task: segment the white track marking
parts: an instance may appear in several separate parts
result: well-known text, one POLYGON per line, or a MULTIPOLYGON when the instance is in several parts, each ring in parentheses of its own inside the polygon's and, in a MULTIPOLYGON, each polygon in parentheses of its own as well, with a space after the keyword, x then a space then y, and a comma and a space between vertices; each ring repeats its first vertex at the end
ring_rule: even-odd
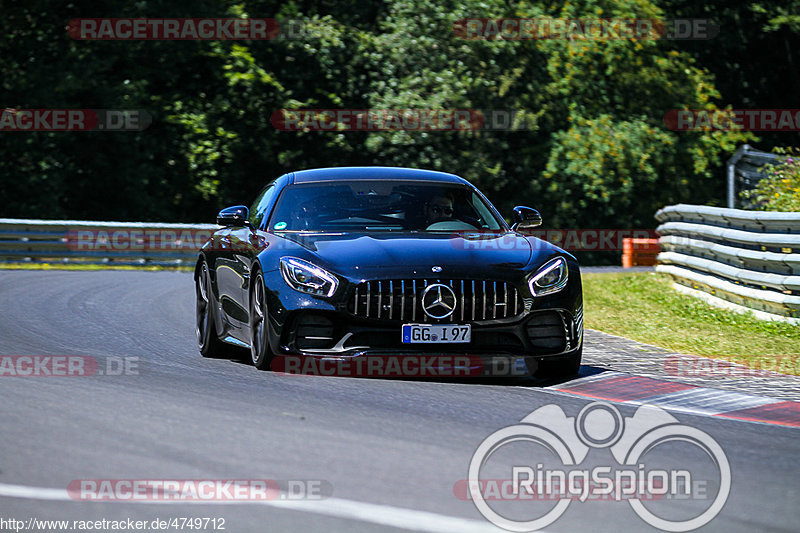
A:
POLYGON ((39 500, 66 501, 91 504, 102 503, 177 504, 203 504, 226 505, 258 504, 273 507, 319 514, 337 518, 354 520, 407 530, 436 533, 469 532, 504 532, 486 521, 466 519, 429 512, 337 498, 329 498, 315 501, 307 500, 231 501, 140 501, 84 502, 71 498, 66 489, 42 488, 0 483, 0 497, 9 497, 39 500))

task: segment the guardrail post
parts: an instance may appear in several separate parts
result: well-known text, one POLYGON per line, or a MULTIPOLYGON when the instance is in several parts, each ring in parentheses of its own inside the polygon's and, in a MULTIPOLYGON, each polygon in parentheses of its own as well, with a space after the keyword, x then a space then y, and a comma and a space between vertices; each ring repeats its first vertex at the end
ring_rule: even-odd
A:
POLYGON ((750 146, 746 144, 741 146, 727 162, 727 207, 733 209, 735 206, 735 165, 748 150, 750 150, 750 146))

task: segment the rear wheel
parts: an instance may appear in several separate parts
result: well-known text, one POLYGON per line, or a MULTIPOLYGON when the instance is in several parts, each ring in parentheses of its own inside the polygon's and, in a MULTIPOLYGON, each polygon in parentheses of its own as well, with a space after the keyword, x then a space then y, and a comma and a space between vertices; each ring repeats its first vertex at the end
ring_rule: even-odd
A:
POLYGON ((207 265, 203 262, 196 280, 196 331, 199 350, 202 356, 211 358, 222 357, 224 349, 224 343, 218 339, 213 313, 213 306, 211 300, 211 290, 210 277, 207 265))
POLYGON ((266 303, 266 292, 262 273, 259 270, 254 277, 253 286, 250 301, 251 358, 254 366, 260 370, 266 370, 270 368, 270 364, 273 357, 269 346, 268 319, 266 303))

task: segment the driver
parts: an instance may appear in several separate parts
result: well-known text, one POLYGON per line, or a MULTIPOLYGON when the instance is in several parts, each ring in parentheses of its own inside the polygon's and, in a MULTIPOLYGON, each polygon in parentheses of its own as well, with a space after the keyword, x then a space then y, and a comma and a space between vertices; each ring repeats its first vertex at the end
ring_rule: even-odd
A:
POLYGON ((434 196, 425 204, 423 210, 425 218, 426 226, 442 221, 451 220, 454 212, 454 202, 451 193, 442 193, 434 196))
POLYGON ((297 205, 293 208, 290 215, 291 219, 290 229, 303 231, 314 229, 314 224, 318 211, 314 202, 305 202, 305 203, 297 205))

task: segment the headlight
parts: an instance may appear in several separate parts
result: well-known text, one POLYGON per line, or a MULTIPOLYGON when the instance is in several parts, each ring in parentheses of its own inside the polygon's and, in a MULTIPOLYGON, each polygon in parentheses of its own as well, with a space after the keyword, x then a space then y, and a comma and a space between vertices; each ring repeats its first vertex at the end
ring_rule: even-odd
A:
POLYGON ((334 294, 338 285, 338 281, 333 275, 321 268, 313 264, 303 260, 291 257, 282 257, 280 261, 281 272, 286 283, 294 289, 300 292, 330 297, 334 294))
POLYGON ((558 257, 544 264, 529 280, 529 286, 533 296, 541 296, 557 292, 566 286, 568 279, 568 269, 566 260, 562 257, 558 257))

